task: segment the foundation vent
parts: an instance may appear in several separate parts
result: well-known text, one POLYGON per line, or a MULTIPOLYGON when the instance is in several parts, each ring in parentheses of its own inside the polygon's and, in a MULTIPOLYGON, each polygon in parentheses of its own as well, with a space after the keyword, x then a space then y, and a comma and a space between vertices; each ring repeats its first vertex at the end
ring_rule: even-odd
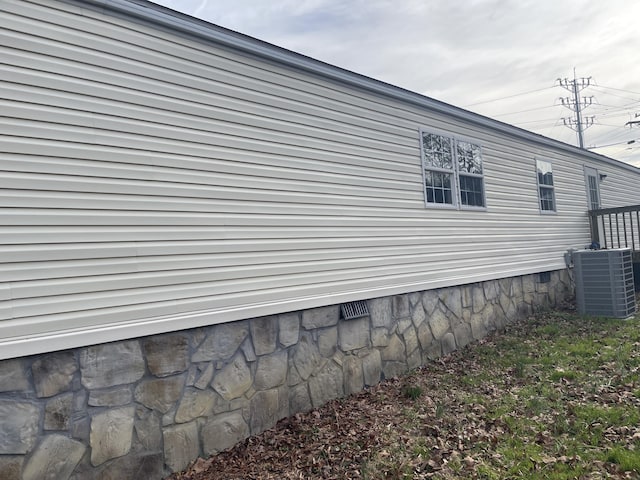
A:
POLYGON ((368 307, 365 301, 357 301, 353 302, 345 303, 340 305, 342 317, 346 320, 349 320, 364 317, 369 315, 368 307))

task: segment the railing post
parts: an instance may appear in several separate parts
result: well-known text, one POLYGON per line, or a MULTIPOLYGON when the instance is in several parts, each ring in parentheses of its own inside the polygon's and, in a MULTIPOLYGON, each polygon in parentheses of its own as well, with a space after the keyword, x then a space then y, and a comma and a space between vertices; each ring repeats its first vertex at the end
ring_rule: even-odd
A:
POLYGON ((591 210, 588 212, 589 216, 591 236, 591 241, 596 243, 600 244, 600 232, 598 220, 598 215, 596 210, 591 210))

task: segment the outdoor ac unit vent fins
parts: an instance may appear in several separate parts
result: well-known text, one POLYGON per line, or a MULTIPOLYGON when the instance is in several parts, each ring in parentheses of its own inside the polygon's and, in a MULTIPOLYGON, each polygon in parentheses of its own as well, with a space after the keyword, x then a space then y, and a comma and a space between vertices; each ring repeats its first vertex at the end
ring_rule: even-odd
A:
POLYGON ((573 256, 575 271, 576 293, 577 308, 579 313, 584 314, 620 318, 627 318, 634 315, 636 311, 633 271, 632 254, 630 249, 612 249, 608 250, 583 250, 574 252, 573 256))
POLYGON ((343 304, 341 304, 341 312, 342 316, 345 320, 349 320, 362 317, 370 315, 365 301, 356 301, 343 304))

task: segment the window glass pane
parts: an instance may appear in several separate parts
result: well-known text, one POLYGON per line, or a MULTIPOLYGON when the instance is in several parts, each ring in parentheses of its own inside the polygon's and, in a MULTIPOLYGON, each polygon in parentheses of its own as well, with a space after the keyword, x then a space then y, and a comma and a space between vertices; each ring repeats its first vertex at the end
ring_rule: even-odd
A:
POLYGON ((450 138, 434 134, 424 133, 422 139, 426 166, 447 169, 453 169, 452 149, 451 146, 452 139, 450 138))
POLYGON ((480 146, 466 142, 458 142, 456 148, 459 171, 466 173, 482 174, 482 163, 480 146))
POLYGON ((433 186, 433 173, 430 171, 425 171, 425 185, 428 186, 433 186))
POLYGON ((444 204, 453 204, 452 188, 451 181, 452 174, 429 171, 425 171, 425 186, 427 202, 429 203, 444 204))
POLYGON ((439 173, 438 175, 440 178, 441 183, 444 189, 451 190, 451 174, 439 173))
POLYGON ((433 176, 433 183, 434 187, 442 188, 443 186, 442 184, 443 180, 441 175, 437 173, 434 173, 433 176))
POLYGON ((430 203, 435 203, 434 195, 434 191, 431 189, 427 189, 426 192, 427 198, 427 202, 430 203))
POLYGON ((538 181, 539 185, 546 185, 553 186, 553 181, 552 164, 549 162, 537 160, 537 167, 538 181))
POLYGON ((554 199, 553 188, 545 187, 541 186, 539 189, 540 199, 541 205, 541 209, 545 211, 555 211, 555 204, 554 199))
POLYGON ((589 175, 588 177, 589 187, 589 191, 590 207, 592 210, 600 208, 599 204, 599 200, 597 180, 595 176, 589 175))
POLYGON ((481 207, 484 207, 484 199, 482 178, 460 175, 459 182, 460 180, 460 187, 461 201, 462 205, 481 207))
POLYGON ((452 193, 453 192, 449 189, 445 189, 443 193, 444 193, 444 203, 449 204, 453 204, 452 193))

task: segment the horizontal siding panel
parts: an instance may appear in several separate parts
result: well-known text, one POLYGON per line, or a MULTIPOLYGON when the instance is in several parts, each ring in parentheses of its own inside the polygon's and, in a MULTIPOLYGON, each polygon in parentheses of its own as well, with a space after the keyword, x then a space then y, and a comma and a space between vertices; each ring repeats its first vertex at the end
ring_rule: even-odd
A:
MULTIPOLYGON (((273 132, 289 132, 308 136, 329 139, 329 134, 346 143, 364 144, 391 151, 404 146, 401 142, 408 133, 404 129, 401 136, 388 133, 397 127, 363 119, 355 125, 350 117, 325 118, 322 112, 309 111, 304 114, 250 103, 245 97, 239 99, 226 97, 217 92, 206 95, 207 104, 199 104, 193 101, 184 100, 177 105, 174 99, 169 105, 167 97, 151 92, 133 97, 130 104, 116 97, 119 90, 102 84, 90 83, 85 79, 83 83, 85 90, 100 88, 90 100, 79 91, 72 92, 61 90, 57 92, 52 89, 58 84, 62 89, 71 79, 61 74, 53 80, 50 73, 45 74, 37 70, 10 68, 7 77, 11 82, 3 81, 3 97, 7 100, 29 104, 69 109, 101 115, 169 126, 178 130, 184 130, 185 124, 195 131, 225 131, 232 132, 245 131, 250 128, 267 129, 273 132), (217 118, 224 118, 225 122, 220 122, 217 118), (165 110, 161 109, 159 103, 165 106, 165 110)), ((130 90, 122 88, 127 96, 131 95, 130 90)), ((79 85, 82 80, 75 80, 79 85)), ((185 130, 191 135, 192 130, 185 130)))
MULTIPOLYGON (((183 75, 183 83, 172 84, 165 79, 172 74, 167 69, 156 75, 161 81, 147 75, 136 65, 135 74, 115 73, 98 60, 92 65, 57 59, 53 61, 48 57, 39 53, 30 61, 22 56, 0 48, 0 53, 4 54, 13 66, 27 70, 22 75, 20 70, 14 71, 10 77, 15 83, 24 80, 26 85, 36 85, 38 71, 49 81, 48 89, 55 89, 57 84, 62 92, 69 89, 69 83, 85 85, 78 92, 88 91, 93 96, 100 94, 116 100, 121 96, 120 101, 135 104, 152 106, 152 108, 185 114, 196 114, 209 118, 224 116, 227 121, 264 127, 265 121, 283 125, 283 120, 277 121, 279 111, 304 112, 313 119, 316 115, 323 117, 326 123, 328 117, 335 117, 338 123, 349 125, 364 114, 368 117, 369 127, 373 132, 380 131, 383 137, 388 137, 388 132, 398 128, 389 122, 403 112, 390 110, 376 118, 362 106, 354 107, 351 113, 345 111, 353 97, 346 97, 335 102, 325 99, 320 103, 309 91, 309 85, 302 85, 306 90, 299 93, 307 100, 314 99, 319 105, 297 102, 291 88, 270 84, 270 88, 262 93, 227 86, 212 79, 200 79, 183 75), (330 115, 335 110, 342 111, 341 115, 330 115), (41 70, 46 67, 46 74, 41 70), (33 67, 34 61, 38 68, 33 67)), ((6 38, 0 33, 0 39, 6 43, 25 43, 35 49, 52 47, 49 42, 34 43, 34 37, 6 38)), ((319 125, 293 118, 289 130, 300 130, 305 123, 318 129, 319 125)), ((368 142, 383 145, 377 137, 369 136, 368 142)), ((403 138, 396 134, 394 141, 403 138)), ((350 136, 352 142, 359 136, 350 136)), ((48 88, 41 80, 40 85, 48 88)), ((217 68, 211 72, 220 72, 217 68)))
MULTIPOLYGON (((69 243, 81 238, 85 242, 120 242, 143 241, 195 240, 216 240, 221 239, 240 240, 252 239, 256 240, 275 239, 317 239, 323 241, 330 241, 336 238, 336 234, 326 229, 317 227, 301 229, 286 227, 268 230, 263 229, 199 228, 184 228, 169 231, 165 228, 151 227, 145 229, 107 228, 91 227, 93 228, 70 227, 61 232, 59 228, 50 227, 32 228, 6 227, 0 240, 0 244, 7 245, 26 243, 69 243)), ((504 228, 502 236, 515 239, 519 235, 532 241, 544 234, 563 238, 564 234, 554 234, 554 227, 548 227, 546 231, 539 228, 514 234, 512 229, 504 228)), ((345 230, 340 233, 340 238, 350 237, 355 240, 370 237, 378 241, 385 236, 385 230, 361 228, 357 230, 345 230)), ((423 229, 412 228, 405 231, 405 236, 421 236, 425 238, 433 238, 441 242, 446 242, 452 237, 450 229, 441 228, 425 236, 423 229)), ((387 230, 386 235, 394 238, 397 234, 387 230)), ((398 241, 389 247, 399 248, 398 241)), ((455 256, 458 252, 452 252, 450 256, 455 256)), ((499 238, 499 234, 495 232, 494 237, 499 238)), ((583 243, 588 239, 584 238, 579 243, 583 243)))
MULTIPOLYGON (((214 299, 210 297, 153 303, 92 310, 90 315, 83 311, 22 318, 0 322, 0 337, 10 340, 12 347, 20 345, 24 348, 29 340, 43 336, 52 338, 58 347, 64 343, 67 336, 77 342, 82 332, 92 332, 94 342, 113 338, 111 331, 120 328, 134 336, 140 335, 140 321, 141 317, 144 331, 157 333, 174 329, 187 329, 199 325, 223 322, 237 319, 237 304, 244 300, 244 312, 256 312, 270 312, 287 311, 324 305, 331 299, 336 303, 358 299, 370 298, 372 289, 378 296, 391 295, 397 287, 402 291, 415 291, 465 283, 464 277, 452 276, 450 269, 435 272, 429 281, 425 282, 423 274, 408 276, 390 276, 382 280, 379 286, 372 287, 370 283, 363 289, 350 289, 355 283, 337 282, 317 283, 283 291, 289 295, 286 300, 278 300, 275 295, 282 289, 253 290, 247 299, 234 293, 214 299), (336 283, 340 288, 340 292, 336 298, 335 289, 336 283)), ((538 272, 539 265, 512 265, 503 265, 496 272, 499 278, 513 276, 527 268, 531 269, 529 273, 538 272)), ((485 267, 469 271, 476 278, 491 278, 485 267)), ((556 263, 548 263, 547 269, 559 268, 556 263)))
MULTIPOLYGON (((306 262, 306 267, 314 267, 310 262, 332 262, 339 268, 347 268, 352 261, 363 261, 367 259, 375 259, 377 264, 388 262, 402 264, 418 262, 431 262, 449 255, 452 247, 461 251, 460 258, 473 258, 479 242, 467 243, 460 241, 445 245, 432 240, 429 244, 409 245, 403 247, 402 254, 388 257, 388 248, 359 248, 309 249, 298 252, 294 259, 289 251, 247 251, 240 254, 234 253, 207 255, 184 254, 177 256, 148 256, 144 257, 124 256, 128 252, 123 249, 120 256, 116 256, 114 251, 107 259, 74 260, 51 260, 43 262, 17 262, 4 264, 0 276, 0 280, 9 282, 82 277, 132 273, 173 271, 178 270, 219 268, 235 266, 250 266, 277 265, 283 263, 306 262)), ((546 239, 533 243, 523 239, 519 241, 491 242, 490 248, 485 250, 492 263, 499 257, 510 251, 516 251, 520 255, 542 255, 550 247, 555 246, 557 239, 546 239)))
MULTIPOLYGON (((85 75, 75 79, 62 74, 54 76, 29 69, 25 71, 5 68, 7 77, 14 81, 6 84, 11 90, 24 89, 26 85, 35 85, 40 90, 52 92, 52 98, 61 97, 65 107, 73 106, 77 109, 82 109, 84 103, 78 100, 80 94, 91 95, 91 100, 84 101, 95 104, 87 111, 94 111, 99 108, 100 102, 122 103, 124 108, 118 112, 118 116, 129 118, 130 110, 142 110, 149 118, 160 119, 173 116, 173 121, 165 125, 175 125, 178 119, 180 126, 189 125, 193 128, 204 127, 205 132, 221 125, 221 121, 229 122, 233 120, 258 125, 261 129, 270 121, 272 129, 277 118, 280 124, 284 120, 276 108, 260 116, 252 111, 256 109, 248 103, 244 111, 236 112, 239 102, 235 100, 225 108, 225 97, 212 100, 213 94, 206 94, 202 100, 212 102, 211 106, 197 103, 198 93, 189 91, 185 100, 178 101, 165 95, 160 95, 151 88, 151 92, 147 93, 97 82, 89 82, 85 75), (69 88, 69 84, 73 85, 73 91, 64 91, 69 88)), ((362 125, 359 130, 360 137, 366 137, 366 132, 377 137, 385 137, 390 128, 384 124, 376 123, 375 129, 369 125, 362 125)), ((311 126, 315 126, 315 132, 321 132, 319 122, 312 112, 304 111, 295 115, 306 117, 311 126)), ((344 121, 328 123, 335 128, 348 129, 350 124, 344 121)), ((290 129, 295 129, 300 123, 299 118, 292 118, 290 129)), ((371 142, 366 138, 362 138, 357 144, 370 146, 371 142)), ((396 143, 402 138, 397 136, 396 143)), ((402 164, 402 158, 396 160, 402 164)), ((227 129, 234 125, 226 125, 227 129)))
POLYGON ((267 120, 253 118, 249 121, 249 115, 244 115, 238 118, 228 112, 219 112, 219 120, 210 120, 207 126, 189 123, 189 127, 162 124, 130 118, 113 118, 93 111, 88 112, 59 108, 53 108, 38 104, 26 104, 4 100, 0 104, 4 116, 14 121, 19 120, 45 123, 47 126, 55 124, 73 127, 81 134, 89 130, 84 126, 91 125, 91 130, 124 133, 126 140, 135 137, 171 140, 181 145, 186 144, 224 145, 237 137, 250 142, 245 149, 249 149, 256 142, 274 143, 294 146, 303 145, 308 148, 322 150, 329 149, 350 154, 368 155, 390 160, 400 158, 404 155, 415 152, 416 146, 394 145, 368 139, 359 140, 356 136, 313 128, 301 128, 297 126, 284 131, 267 120))
MULTIPOLYGON (((345 288, 373 288, 386 285, 388 281, 404 277, 415 280, 424 274, 424 268, 414 265, 409 267, 398 265, 393 266, 353 269, 348 272, 342 271, 321 271, 308 274, 296 274, 285 277, 279 276, 262 277, 250 274, 239 280, 232 280, 224 275, 219 281, 204 283, 189 283, 157 287, 140 288, 126 285, 121 290, 100 290, 89 293, 82 293, 61 295, 56 289, 44 290, 52 296, 42 295, 35 297, 29 295, 24 299, 18 298, 12 302, 12 313, 15 318, 85 310, 89 303, 93 310, 97 309, 164 301, 175 296, 176 301, 185 302, 192 298, 196 302, 213 302, 203 308, 221 308, 215 302, 212 291, 219 295, 245 295, 246 299, 251 298, 253 292, 266 288, 278 289, 277 299, 290 287, 290 279, 294 280, 297 289, 308 285, 312 286, 321 283, 343 283, 345 288)), ((431 266, 431 273, 437 278, 442 275, 452 278, 451 271, 458 271, 462 267, 471 272, 487 269, 487 263, 469 266, 468 262, 450 260, 439 266, 431 266)), ((518 262, 526 267, 528 263, 534 264, 539 260, 523 258, 518 262)), ((454 276, 459 282, 466 283, 463 276, 454 276)), ((40 293, 44 286, 40 285, 40 293)), ((26 287, 23 292, 28 293, 26 287)))
POLYGON ((248 214, 277 214, 330 216, 335 215, 348 216, 376 217, 380 218, 397 217, 399 213, 404 218, 425 218, 425 212, 422 203, 411 208, 407 201, 405 208, 389 206, 371 207, 365 209, 340 203, 336 204, 320 203, 317 199, 315 204, 308 202, 306 198, 298 197, 299 203, 272 202, 243 200, 223 200, 219 198, 209 199, 139 195, 106 194, 102 195, 88 192, 80 193, 26 190, 12 190, 8 189, 0 190, 0 204, 6 207, 18 208, 75 210, 79 213, 85 210, 143 211, 148 212, 206 212, 248 214))
MULTIPOLYGON (((456 218, 446 220, 448 209, 432 213, 425 211, 424 207, 408 208, 378 207, 365 209, 357 207, 323 204, 292 204, 240 201, 231 201, 192 199, 172 200, 159 197, 116 195, 70 194, 61 194, 23 190, 0 192, 0 203, 5 206, 4 211, 7 217, 7 225, 32 225, 31 221, 21 220, 22 216, 39 216, 38 224, 47 225, 52 223, 74 225, 73 221, 88 217, 87 225, 99 225, 102 217, 108 225, 120 218, 123 225, 131 225, 132 218, 143 218, 144 224, 153 225, 153 219, 177 219, 176 225, 238 225, 241 220, 257 220, 249 222, 255 225, 268 221, 272 224, 287 222, 302 225, 298 220, 307 220, 321 225, 329 221, 336 225, 357 227, 374 225, 383 222, 387 226, 422 226, 428 229, 438 217, 442 217, 444 228, 467 228, 473 231, 481 220, 483 227, 492 229, 504 224, 503 214, 510 213, 509 226, 539 228, 540 218, 538 211, 523 213, 520 206, 512 205, 508 197, 504 197, 504 205, 500 205, 500 213, 492 212, 498 201, 493 200, 487 212, 469 212, 467 218, 463 217, 463 212, 456 212, 456 218), (50 218, 55 213, 61 218, 50 218)), ((577 220, 567 217, 568 221, 582 224, 583 217, 577 220)), ((582 208, 582 197, 572 201, 582 208)), ((475 232, 484 237, 486 232, 475 232)))
MULTIPOLYGON (((352 235, 361 232, 365 234, 374 234, 376 226, 379 230, 400 229, 408 234, 412 228, 417 233, 423 233, 435 236, 450 236, 452 228, 472 235, 478 225, 478 219, 444 221, 435 227, 430 225, 432 220, 425 218, 408 218, 401 215, 390 218, 381 218, 376 216, 320 215, 264 215, 180 212, 172 215, 166 212, 133 211, 85 210, 77 211, 46 209, 32 209, 0 208, 0 214, 6 227, 21 226, 72 226, 82 225, 88 228, 107 226, 123 227, 132 226, 143 227, 172 226, 178 230, 185 227, 189 230, 198 227, 216 233, 221 229, 231 232, 265 231, 265 238, 271 238, 271 232, 277 229, 286 228, 287 232, 296 235, 309 228, 314 228, 313 235, 319 232, 326 236, 326 227, 332 227, 331 236, 352 235)), ((510 232, 518 228, 539 228, 538 218, 504 219, 497 216, 479 213, 483 216, 482 227, 495 235, 500 235, 502 229, 510 232)), ((475 232, 479 236, 485 236, 485 232, 475 232)))
MULTIPOLYGON (((337 281, 373 278, 405 272, 412 274, 428 269, 435 271, 445 268, 447 264, 454 268, 471 268, 491 265, 506 252, 489 252, 483 259, 474 258, 474 254, 461 252, 453 263, 449 258, 447 252, 417 256, 383 257, 372 257, 376 262, 376 267, 370 267, 370 259, 344 259, 329 261, 325 259, 315 262, 282 262, 275 264, 253 265, 183 270, 129 274, 115 274, 57 279, 53 281, 24 281, 11 284, 11 297, 15 300, 23 299, 26 303, 38 303, 35 298, 42 298, 42 307, 48 309, 58 300, 44 297, 61 296, 60 300, 69 300, 73 294, 90 294, 99 297, 110 292, 117 292, 111 296, 113 302, 120 302, 117 291, 126 296, 128 291, 134 289, 159 290, 162 299, 171 298, 175 299, 186 298, 186 292, 204 292, 193 297, 225 291, 220 282, 242 281, 233 286, 233 291, 239 292, 248 291, 249 286, 286 286, 290 279, 283 277, 294 275, 299 285, 314 282, 312 275, 318 275, 318 279, 331 276, 337 281), (179 285, 173 293, 161 288, 179 285), (302 275, 297 273, 304 270, 314 273, 302 275)), ((525 263, 543 253, 543 248, 523 249, 519 253, 525 263)), ((22 303, 16 300, 14 308, 22 303)), ((93 308, 99 304, 91 302, 93 308)), ((141 292, 142 298, 148 298, 141 292)))
MULTIPOLYGON (((384 237, 375 236, 344 238, 293 238, 262 240, 227 240, 219 239, 204 241, 187 240, 174 242, 162 241, 156 242, 64 243, 52 244, 43 239, 42 243, 32 243, 4 245, 0 252, 0 261, 7 263, 25 263, 80 259, 119 258, 153 256, 166 256, 178 260, 187 255, 208 254, 249 253, 262 252, 266 255, 270 252, 293 252, 297 255, 304 255, 308 250, 329 249, 352 249, 378 247, 388 252, 391 249, 400 249, 403 253, 406 248, 417 247, 424 249, 443 249, 451 252, 454 246, 458 248, 466 248, 468 240, 461 236, 450 236, 445 243, 439 237, 424 235, 399 235, 384 237)), ((561 232, 554 231, 552 236, 546 235, 537 240, 551 246, 561 244, 566 244, 577 237, 583 237, 588 230, 588 225, 581 223, 563 228, 561 232)), ((475 246, 515 245, 532 240, 530 234, 523 232, 518 235, 511 233, 498 237, 477 235, 471 242, 475 246)))
MULTIPOLYGON (((22 154, 26 156, 41 157, 46 153, 51 158, 55 158, 64 164, 77 163, 82 160, 78 157, 82 155, 84 161, 92 161, 103 162, 111 164, 116 168, 126 160, 132 169, 135 165, 151 166, 156 158, 156 167, 183 168, 187 170, 210 171, 220 168, 224 170, 227 163, 234 161, 244 165, 249 169, 255 168, 255 164, 262 159, 261 165, 257 169, 263 169, 265 164, 276 164, 268 160, 277 159, 277 166, 299 168, 314 170, 315 162, 309 162, 307 158, 297 155, 301 150, 292 150, 289 155, 263 152, 235 151, 218 147, 211 149, 210 154, 216 153, 216 158, 204 156, 191 156, 176 154, 169 155, 161 153, 140 151, 118 147, 106 147, 101 145, 73 144, 30 138, 5 136, 1 144, 3 152, 8 155, 22 154), (122 162, 114 162, 118 158, 122 162)), ((317 161, 325 161, 330 164, 324 169, 334 171, 334 165, 340 161, 352 163, 355 157, 319 152, 317 161)), ((358 172, 365 175, 367 170, 363 169, 358 172)), ((394 164, 386 162, 386 169, 394 164)), ((386 170, 382 169, 379 175, 384 175, 386 170)), ((372 160, 372 167, 375 168, 376 161, 372 160)), ((345 168, 351 168, 348 164, 345 168)))
POLYGON ((246 178, 234 178, 236 186, 224 186, 202 183, 198 185, 174 183, 159 181, 101 179, 93 177, 76 177, 69 175, 55 175, 41 176, 37 174, 17 174, 6 172, 0 178, 0 188, 11 188, 23 190, 58 190, 72 192, 86 192, 130 194, 134 191, 141 195, 176 197, 188 197, 230 200, 240 198, 251 201, 274 202, 322 203, 323 197, 328 204, 365 205, 409 207, 419 204, 422 195, 420 191, 410 192, 391 190, 386 191, 387 195, 382 196, 382 191, 377 198, 375 192, 364 187, 349 187, 337 185, 289 181, 285 184, 287 189, 277 189, 277 181, 247 175, 246 178), (266 189, 261 190, 258 186, 266 189))
MULTIPOLYGON (((112 172, 103 166, 79 168, 77 172, 76 168, 66 167, 67 173, 61 173, 66 169, 59 164, 55 167, 43 164, 40 170, 37 165, 21 165, 17 162, 9 162, 5 171, 25 173, 40 171, 28 177, 34 179, 36 175, 51 174, 42 178, 47 179, 49 175, 55 180, 54 174, 81 181, 88 176, 88 181, 103 178, 105 183, 114 180, 118 182, 131 180, 145 182, 148 186, 152 182, 202 186, 227 186, 241 188, 283 190, 311 192, 318 191, 327 193, 336 186, 336 193, 349 193, 364 196, 365 192, 373 196, 382 191, 400 191, 398 195, 402 195, 405 191, 416 192, 415 179, 411 182, 399 182, 377 179, 340 176, 335 174, 314 174, 274 168, 270 176, 262 176, 260 171, 245 171, 243 175, 218 172, 209 172, 173 171, 166 169, 127 170, 123 168, 117 168, 112 172), (280 178, 276 177, 280 173, 280 178)), ((20 178, 19 173, 13 178, 20 178)))
MULTIPOLYGON (((19 48, 58 57, 66 49, 68 53, 65 57, 72 58, 75 63, 100 68, 106 65, 105 73, 118 72, 124 75, 135 68, 137 75, 130 80, 137 82, 160 78, 157 72, 162 72, 163 84, 159 87, 164 88, 170 85, 187 85, 198 91, 207 91, 212 82, 218 82, 222 87, 227 86, 242 99, 255 93, 266 93, 265 101, 285 101, 296 110, 303 104, 325 108, 329 105, 335 106, 334 110, 352 118, 370 118, 381 115, 375 119, 385 123, 385 115, 397 115, 405 112, 403 106, 392 102, 375 101, 376 109, 366 108, 356 102, 363 97, 360 92, 343 90, 313 77, 287 74, 286 69, 270 67, 268 63, 252 61, 247 56, 230 55, 211 47, 202 55, 193 55, 199 51, 192 42, 188 48, 175 49, 182 39, 154 39, 153 43, 147 43, 142 50, 137 45, 144 44, 148 37, 129 45, 122 43, 123 35, 133 32, 139 37, 139 24, 133 29, 123 30, 120 25, 114 37, 94 36, 95 28, 100 29, 106 24, 102 21, 85 28, 78 32, 67 25, 62 35, 57 34, 60 29, 50 29, 46 23, 39 25, 38 35, 20 35, 12 40, 19 42, 19 48), (95 39, 91 49, 87 49, 87 37, 95 39), (74 33, 79 33, 74 44, 70 44, 74 33), (242 90, 236 87, 240 84, 244 85, 242 90), (56 38, 63 41, 56 44, 56 38), (135 57, 137 50, 141 54, 135 57)), ((20 25, 20 19, 12 16, 11 25, 20 25)), ((258 98, 248 97, 252 103, 262 103, 258 98)), ((373 100, 372 96, 364 96, 370 104, 373 100)))
MULTIPOLYGON (((213 156, 211 149, 218 146, 224 148, 233 148, 241 150, 264 151, 277 154, 294 154, 296 150, 308 153, 313 150, 312 146, 307 146, 304 141, 297 145, 265 142, 252 138, 231 137, 215 134, 205 137, 209 143, 201 144, 157 137, 148 137, 130 134, 123 131, 106 131, 90 127, 68 126, 49 123, 45 124, 23 120, 0 117, 0 127, 6 136, 35 138, 82 144, 94 144, 105 146, 117 147, 125 144, 129 148, 133 149, 182 155, 191 155, 205 157, 213 156)), ((366 148, 345 147, 344 154, 365 156, 371 152, 366 148)), ((379 152, 374 156, 379 159, 393 161, 393 156, 379 152)), ((333 147, 325 143, 319 150, 331 151, 333 147)))

